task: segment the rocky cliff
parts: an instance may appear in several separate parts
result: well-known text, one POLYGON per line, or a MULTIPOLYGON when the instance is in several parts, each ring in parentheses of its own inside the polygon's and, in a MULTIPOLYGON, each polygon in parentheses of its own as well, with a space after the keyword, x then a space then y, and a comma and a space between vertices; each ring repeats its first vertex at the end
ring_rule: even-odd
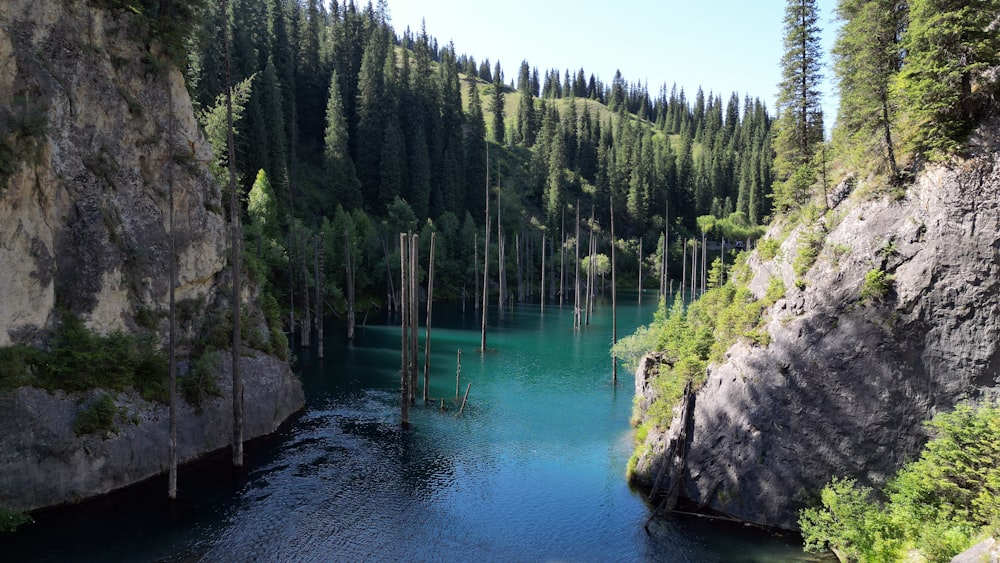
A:
MULTIPOLYGON (((79 317, 96 333, 144 329, 165 340, 169 285, 169 189, 173 188, 177 276, 176 297, 194 319, 184 323, 189 336, 200 331, 198 315, 226 303, 227 223, 222 213, 222 195, 207 169, 213 153, 197 123, 182 75, 169 61, 141 18, 125 10, 104 10, 85 0, 6 0, 0 3, 0 347, 15 344, 43 345, 62 311, 79 317)), ((166 407, 145 403, 136 396, 120 395, 115 400, 127 421, 111 439, 76 438, 68 424, 87 397, 22 388, 0 398, 0 506, 25 509, 88 497, 147 478, 166 467, 166 407)), ((269 432, 303 404, 302 389, 285 362, 263 355, 245 355, 247 438, 269 432)), ((185 405, 181 408, 180 456, 188 460, 227 445, 226 400, 219 398, 198 414, 185 405)))
MULTIPOLYGON (((673 489, 705 508, 764 525, 795 529, 799 509, 817 500, 819 490, 834 475, 851 475, 871 484, 882 484, 904 463, 914 458, 927 438, 922 422, 960 402, 995 396, 1000 377, 1000 156, 993 150, 980 146, 975 157, 925 169, 905 192, 879 196, 867 193, 865 184, 819 219, 826 231, 817 260, 801 279, 791 267, 805 233, 819 224, 801 225, 785 236, 780 225, 772 228, 767 237, 784 240, 776 256, 766 260, 758 253, 751 257, 753 293, 762 298, 772 276, 781 278, 788 292, 764 314, 769 345, 735 344, 720 364, 710 365, 705 386, 675 410, 671 428, 648 433, 646 454, 635 469, 639 481, 664 493, 673 489), (885 273, 884 291, 863 292, 866 276, 873 271, 885 273)), ((649 395, 646 371, 637 373, 637 393, 649 395)))

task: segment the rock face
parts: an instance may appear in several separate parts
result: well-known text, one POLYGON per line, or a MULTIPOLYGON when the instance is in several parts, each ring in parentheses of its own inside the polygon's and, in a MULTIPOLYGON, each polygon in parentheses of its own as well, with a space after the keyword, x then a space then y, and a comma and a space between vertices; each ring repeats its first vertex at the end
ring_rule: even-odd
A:
POLYGON ((56 304, 82 316, 91 328, 103 332, 132 329, 138 309, 165 310, 168 297, 168 187, 173 183, 178 266, 177 300, 207 299, 216 277, 225 267, 225 222, 221 212, 221 194, 204 165, 212 158, 210 148, 196 123, 182 75, 136 38, 144 36, 136 18, 93 8, 84 0, 50 2, 11 0, 0 3, 0 138, 0 319, 0 346, 30 341, 53 321, 56 304))
MULTIPOLYGON (((22 386, 9 395, 0 396, 0 507, 27 510, 74 501, 106 493, 164 473, 168 467, 169 420, 166 406, 148 403, 133 393, 119 395, 115 401, 120 413, 116 420, 117 431, 106 438, 95 435, 76 437, 71 424, 92 394, 71 396, 22 386)), ((284 420, 300 409, 304 401, 302 388, 286 364, 270 356, 260 354, 242 358, 241 366, 245 380, 244 436, 248 439, 274 432, 284 420)), ((220 379, 221 396, 207 401, 199 412, 183 401, 178 407, 178 456, 181 463, 193 460, 231 444, 232 422, 231 381, 224 378, 220 379)), ((229 369, 228 355, 222 355, 221 369, 229 369)))
POLYGON ((649 432, 647 455, 638 461, 637 478, 650 487, 658 475, 680 474, 679 483, 658 482, 660 492, 678 485, 680 494, 706 508, 763 525, 795 529, 799 509, 817 501, 820 488, 834 475, 849 475, 878 486, 902 465, 916 456, 928 437, 922 422, 962 401, 996 397, 1000 374, 1000 163, 996 153, 983 153, 968 160, 925 170, 902 199, 853 196, 829 212, 830 229, 818 259, 805 276, 805 288, 799 289, 790 264, 796 255, 801 229, 790 234, 773 260, 750 259, 755 275, 750 287, 761 298, 772 276, 780 277, 788 291, 765 315, 771 342, 766 348, 739 342, 731 348, 724 363, 710 366, 706 384, 692 399, 693 422, 680 456, 668 438, 678 431, 649 432), (893 285, 883 298, 863 299, 859 295, 867 273, 874 269, 890 273, 893 285))
MULTIPOLYGON (((57 309, 77 315, 95 332, 134 331, 142 323, 165 339, 169 283, 169 189, 173 186, 177 279, 176 298, 194 318, 184 321, 187 337, 199 330, 197 315, 226 301, 226 221, 222 214, 222 194, 206 168, 213 154, 196 121, 181 73, 163 56, 138 17, 124 11, 101 10, 85 0, 5 0, 0 3, 0 346, 43 343, 57 319, 57 309)), ((107 439, 74 436, 72 422, 84 403, 99 392, 72 395, 22 388, 0 395, 0 508, 29 509, 91 497, 143 480, 166 470, 168 410, 127 393, 114 396, 120 411, 117 433, 107 439)), ((301 385, 284 362, 268 355, 243 353, 246 439, 269 433, 305 403, 301 385)), ((183 401, 179 408, 179 458, 186 462, 228 445, 231 431, 231 391, 225 377, 219 379, 223 397, 210 401, 199 414, 183 401)), ((221 361, 220 374, 230 369, 221 361)))

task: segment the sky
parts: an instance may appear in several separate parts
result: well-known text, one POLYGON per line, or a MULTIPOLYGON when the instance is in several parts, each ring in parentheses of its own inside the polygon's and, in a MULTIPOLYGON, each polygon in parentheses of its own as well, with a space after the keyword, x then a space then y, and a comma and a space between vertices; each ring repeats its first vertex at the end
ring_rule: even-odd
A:
MULTIPOLYGON (((424 21, 429 35, 437 38, 442 47, 452 40, 458 54, 472 55, 479 64, 488 57, 492 67, 499 59, 508 83, 515 78, 523 59, 543 77, 547 69, 570 70, 571 76, 582 67, 587 77, 593 74, 609 86, 618 69, 628 83, 647 83, 651 96, 657 96, 662 85, 683 87, 689 101, 693 99, 698 87, 720 94, 725 102, 733 92, 763 99, 772 115, 780 76, 779 62, 782 55, 784 0, 775 0, 541 0, 506 0, 500 3, 477 0, 388 0, 391 23, 400 35, 407 27, 418 33, 424 21)), ((829 54, 837 25, 834 19, 835 0, 818 0, 824 48, 827 58, 824 112, 828 129, 836 113, 835 91, 830 81, 829 54)))

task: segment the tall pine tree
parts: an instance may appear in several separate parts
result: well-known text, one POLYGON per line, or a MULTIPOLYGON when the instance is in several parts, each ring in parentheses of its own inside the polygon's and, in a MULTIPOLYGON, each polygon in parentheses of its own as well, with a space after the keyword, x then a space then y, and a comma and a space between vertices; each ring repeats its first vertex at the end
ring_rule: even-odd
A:
POLYGON ((817 145, 823 141, 823 120, 820 91, 821 71, 822 67, 818 8, 816 0, 787 0, 784 23, 784 54, 781 60, 782 79, 779 85, 777 104, 779 114, 774 148, 776 152, 775 165, 778 171, 780 183, 775 189, 775 204, 780 209, 801 205, 807 200, 814 176, 809 169, 817 145))
POLYGON ((905 5, 896 0, 840 0, 837 9, 838 16, 844 23, 839 32, 833 52, 840 94, 840 103, 837 127, 849 147, 855 147, 862 152, 862 166, 872 161, 885 164, 892 177, 897 177, 899 172, 896 160, 896 130, 899 104, 892 87, 902 63, 900 34, 906 23, 907 11, 905 5))

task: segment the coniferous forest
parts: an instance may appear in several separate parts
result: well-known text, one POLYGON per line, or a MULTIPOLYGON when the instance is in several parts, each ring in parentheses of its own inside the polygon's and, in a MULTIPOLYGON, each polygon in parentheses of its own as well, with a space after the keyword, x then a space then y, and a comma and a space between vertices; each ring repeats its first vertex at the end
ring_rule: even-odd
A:
MULTIPOLYGON (((602 236, 597 253, 608 257, 609 202, 614 201, 619 275, 658 284, 666 216, 679 276, 682 239, 711 227, 711 238, 747 239, 769 215, 772 178, 771 117, 760 99, 664 85, 652 94, 646 85, 630 83, 618 72, 609 84, 583 70, 538 69, 527 62, 477 61, 419 30, 393 31, 386 4, 277 0, 234 0, 228 2, 236 137, 235 161, 244 214, 245 253, 249 271, 285 307, 305 308, 319 278, 327 313, 342 312, 346 306, 348 259, 360 308, 391 302, 398 265, 398 232, 421 232, 421 255, 427 256, 430 231, 438 233, 436 294, 447 297, 471 296, 478 285, 474 256, 484 251, 487 197, 493 217, 490 256, 499 256, 501 244, 512 280, 504 284, 514 299, 538 298, 542 252, 546 253, 548 296, 558 295, 560 249, 573 245, 577 213, 602 236), (314 270, 314 244, 325 249, 320 276, 314 270)), ((222 3, 202 3, 186 46, 186 81, 217 155, 221 182, 229 155, 225 151, 222 3)))

